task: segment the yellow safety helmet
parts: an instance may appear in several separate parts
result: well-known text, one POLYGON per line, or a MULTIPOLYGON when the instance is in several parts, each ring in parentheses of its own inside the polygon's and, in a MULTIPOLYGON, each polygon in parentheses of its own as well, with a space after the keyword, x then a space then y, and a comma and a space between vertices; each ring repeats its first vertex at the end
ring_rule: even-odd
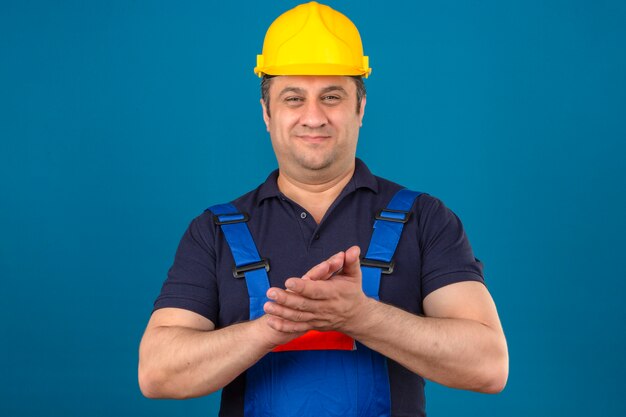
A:
POLYGON ((362 42, 357 28, 347 17, 328 6, 313 1, 298 6, 282 14, 270 26, 265 36, 262 55, 257 55, 257 65, 253 71, 261 78, 264 74, 271 75, 343 75, 368 77, 371 72, 368 57, 363 55, 362 42))

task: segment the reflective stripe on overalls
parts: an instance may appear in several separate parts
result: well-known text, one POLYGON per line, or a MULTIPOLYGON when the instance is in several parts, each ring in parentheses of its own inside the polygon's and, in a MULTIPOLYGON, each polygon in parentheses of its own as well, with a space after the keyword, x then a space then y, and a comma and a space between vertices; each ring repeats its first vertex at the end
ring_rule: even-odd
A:
MULTIPOLYGON (((343 417, 347 416, 378 417, 390 416, 390 392, 386 361, 385 357, 343 334, 336 332, 311 332, 271 352, 246 371, 246 385, 244 412, 245 417, 297 416, 302 417, 343 417)), ((240 212, 231 204, 221 204, 208 208, 214 215, 214 221, 221 227, 236 264, 232 271, 235 277, 245 277, 250 300, 250 321, 264 315, 263 306, 268 300, 266 294, 269 289, 269 261, 261 258, 246 223, 249 215, 240 212)), ((377 213, 372 236, 366 256, 361 262, 363 292, 368 296, 378 300, 381 274, 389 274, 393 272, 394 263, 392 259, 405 224, 409 218, 411 208, 415 200, 421 193, 403 189, 396 193, 386 208, 377 213)))

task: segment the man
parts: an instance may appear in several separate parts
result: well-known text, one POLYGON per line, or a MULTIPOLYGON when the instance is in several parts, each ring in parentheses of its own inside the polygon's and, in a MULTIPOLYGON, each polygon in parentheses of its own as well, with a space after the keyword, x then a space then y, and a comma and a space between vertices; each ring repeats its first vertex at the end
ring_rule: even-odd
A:
POLYGON ((357 29, 344 15, 313 1, 282 14, 269 28, 255 72, 263 76, 261 105, 279 167, 263 185, 229 204, 214 206, 194 220, 185 232, 140 346, 139 381, 143 394, 152 398, 186 398, 206 395, 223 388, 220 416, 302 416, 358 415, 363 416, 424 415, 423 377, 453 387, 493 393, 503 390, 508 374, 508 355, 505 339, 493 301, 483 283, 481 263, 475 259, 459 219, 436 198, 410 191, 372 174, 354 154, 366 104, 362 80, 370 71, 357 29))

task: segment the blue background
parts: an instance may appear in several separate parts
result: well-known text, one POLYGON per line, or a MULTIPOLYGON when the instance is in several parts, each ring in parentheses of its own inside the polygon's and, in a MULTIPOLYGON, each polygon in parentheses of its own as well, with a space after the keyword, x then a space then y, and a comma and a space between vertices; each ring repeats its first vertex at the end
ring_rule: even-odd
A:
MULTIPOLYGON (((124 1, 1 1, 0 10, 0 416, 216 416, 218 396, 185 401, 158 401, 142 398, 135 378, 139 340, 180 238, 189 221, 209 205, 230 200, 261 183, 276 164, 261 117, 258 82, 252 71, 267 25, 296 2, 124 1)), ((619 1, 490 1, 416 2, 335 1, 332 6, 348 15, 358 26, 373 68, 359 154, 376 174, 441 198, 463 219, 477 256, 485 262, 487 283, 497 303, 509 343, 511 366, 507 390, 497 396, 458 391, 429 383, 427 408, 431 416, 553 416, 626 416, 625 262, 626 204, 626 3, 619 1)))

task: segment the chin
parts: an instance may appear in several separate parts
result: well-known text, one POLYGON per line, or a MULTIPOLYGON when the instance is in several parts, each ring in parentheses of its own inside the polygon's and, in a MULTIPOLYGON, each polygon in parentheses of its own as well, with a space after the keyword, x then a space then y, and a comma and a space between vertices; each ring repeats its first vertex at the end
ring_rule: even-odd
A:
POLYGON ((305 161, 300 161, 300 164, 303 168, 314 171, 319 171, 324 170, 328 168, 332 165, 333 160, 315 161, 307 160, 305 161))

